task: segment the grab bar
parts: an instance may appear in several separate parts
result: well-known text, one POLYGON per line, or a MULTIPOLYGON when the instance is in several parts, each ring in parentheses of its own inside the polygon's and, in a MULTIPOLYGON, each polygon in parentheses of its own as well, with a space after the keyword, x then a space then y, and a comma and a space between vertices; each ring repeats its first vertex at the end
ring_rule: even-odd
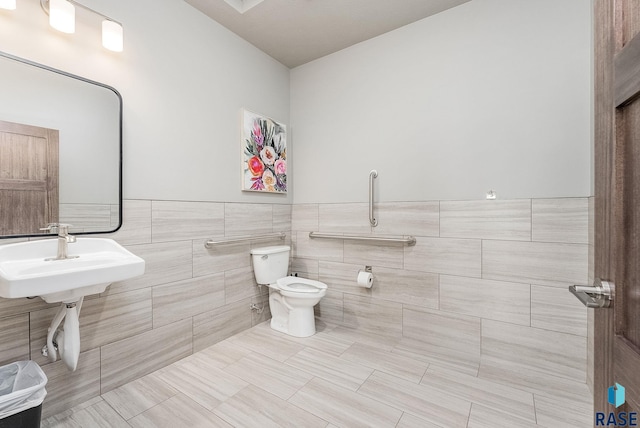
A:
POLYGON ((310 238, 335 239, 354 241, 363 241, 382 244, 403 244, 409 246, 415 245, 417 241, 414 236, 409 236, 400 238, 398 237, 385 237, 349 235, 343 235, 326 233, 310 232, 309 235, 310 238))
POLYGON ((218 240, 210 240, 206 241, 205 246, 207 248, 211 248, 217 245, 221 245, 226 244, 244 242, 248 241, 261 240, 274 239, 278 238, 284 240, 287 235, 283 232, 278 232, 280 233, 275 233, 259 235, 247 236, 231 236, 226 238, 222 238, 218 240))
POLYGON ((378 223, 377 219, 374 218, 373 208, 374 200, 374 178, 376 178, 378 174, 376 170, 371 170, 369 176, 369 219, 371 226, 376 227, 378 223))

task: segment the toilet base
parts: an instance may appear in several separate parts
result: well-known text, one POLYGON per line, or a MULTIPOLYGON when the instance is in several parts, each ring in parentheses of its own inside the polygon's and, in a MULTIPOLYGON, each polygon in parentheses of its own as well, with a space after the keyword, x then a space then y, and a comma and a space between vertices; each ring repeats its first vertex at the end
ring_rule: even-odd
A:
POLYGON ((272 329, 294 337, 308 337, 314 335, 316 332, 315 324, 314 305, 307 305, 299 307, 292 307, 288 304, 285 297, 276 292, 270 291, 270 296, 269 300, 272 316, 270 323, 272 329))

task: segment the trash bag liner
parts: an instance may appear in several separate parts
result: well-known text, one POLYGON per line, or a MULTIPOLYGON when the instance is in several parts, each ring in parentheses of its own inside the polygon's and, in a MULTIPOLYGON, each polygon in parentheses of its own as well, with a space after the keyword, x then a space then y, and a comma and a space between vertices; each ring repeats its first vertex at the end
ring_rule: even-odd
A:
POLYGON ((47 393, 45 387, 47 381, 47 377, 38 364, 32 361, 19 361, 0 367, 0 419, 4 418, 40 405, 43 401, 47 393))

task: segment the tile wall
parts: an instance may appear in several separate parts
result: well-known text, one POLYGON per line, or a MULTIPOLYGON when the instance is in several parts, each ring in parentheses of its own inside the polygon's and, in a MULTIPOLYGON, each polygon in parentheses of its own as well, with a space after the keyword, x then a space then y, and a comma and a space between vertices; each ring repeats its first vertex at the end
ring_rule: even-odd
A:
MULTIPOLYGON (((291 230, 291 205, 127 200, 124 204, 124 224, 121 230, 110 236, 146 261, 145 276, 111 285, 103 294, 85 299, 81 312, 81 353, 77 371, 71 374, 61 361, 51 363, 39 353, 46 340, 47 329, 59 305, 48 305, 40 299, 0 299, 0 364, 31 358, 41 364, 49 379, 48 396, 43 407, 43 417, 52 415, 142 376, 248 328, 270 317, 268 306, 260 316, 250 310, 250 303, 264 304, 268 290, 258 288, 255 282, 250 259, 251 243, 223 245, 207 251, 204 246, 205 240, 225 236, 258 234, 291 230)), ((75 218, 87 218, 82 209, 69 208, 65 213, 75 218)), ((252 245, 282 244, 282 240, 256 242, 252 245)), ((106 206, 104 220, 109 218, 106 206)))
MULTIPOLYGON (((145 276, 111 285, 105 293, 86 300, 80 317, 82 348, 78 370, 71 374, 61 362, 50 363, 40 355, 48 325, 57 308, 38 299, 0 300, 0 364, 31 357, 42 365, 50 380, 43 416, 51 415, 138 378, 270 318, 268 306, 260 316, 249 310, 250 303, 264 304, 267 293, 256 286, 250 260, 250 244, 227 244, 208 251, 203 244, 208 238, 286 231, 293 248, 292 272, 327 283, 330 289, 316 309, 320 318, 397 341, 396 351, 482 378, 519 384, 525 389, 543 385, 567 400, 585 392, 587 378, 587 311, 567 292, 567 285, 589 282, 589 199, 583 198, 489 201, 438 201, 380 204, 375 208, 379 226, 369 227, 367 203, 290 205, 128 200, 124 204, 124 228, 110 236, 147 261, 145 276), (386 235, 416 235, 418 243, 411 248, 308 238, 309 231, 386 235), (356 274, 366 265, 372 265, 376 284, 369 290, 355 286, 356 274)), ((281 244, 278 240, 252 244, 258 246, 281 244)))
POLYGON ((368 204, 294 204, 292 213, 293 273, 326 282, 330 290, 317 307, 317 315, 329 322, 337 323, 398 340, 397 348, 419 354, 426 360, 483 378, 518 384, 525 388, 540 384, 570 398, 587 392, 587 310, 566 289, 571 284, 587 284, 589 272, 589 198, 479 201, 443 201, 407 203, 381 203, 376 208, 377 228, 368 226, 368 204), (309 238, 309 231, 387 235, 415 235, 418 243, 411 247, 381 245, 309 238), (366 265, 373 265, 374 285, 372 289, 356 287, 356 273, 366 265))

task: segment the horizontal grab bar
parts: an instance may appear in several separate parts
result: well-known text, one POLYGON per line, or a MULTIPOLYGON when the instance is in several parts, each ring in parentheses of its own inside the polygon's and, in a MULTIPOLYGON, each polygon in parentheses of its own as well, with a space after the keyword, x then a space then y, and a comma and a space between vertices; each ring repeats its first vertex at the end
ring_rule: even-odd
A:
POLYGON ((363 235, 343 235, 326 233, 310 232, 309 235, 310 238, 337 239, 356 241, 363 241, 382 244, 403 244, 408 246, 412 246, 416 244, 416 238, 412 236, 402 237, 403 238, 393 237, 382 237, 363 235))
POLYGON ((206 241, 205 246, 207 248, 212 248, 213 246, 220 245, 258 240, 277 239, 285 240, 286 235, 283 231, 278 233, 275 233, 259 235, 247 236, 232 236, 215 240, 210 240, 206 241))

